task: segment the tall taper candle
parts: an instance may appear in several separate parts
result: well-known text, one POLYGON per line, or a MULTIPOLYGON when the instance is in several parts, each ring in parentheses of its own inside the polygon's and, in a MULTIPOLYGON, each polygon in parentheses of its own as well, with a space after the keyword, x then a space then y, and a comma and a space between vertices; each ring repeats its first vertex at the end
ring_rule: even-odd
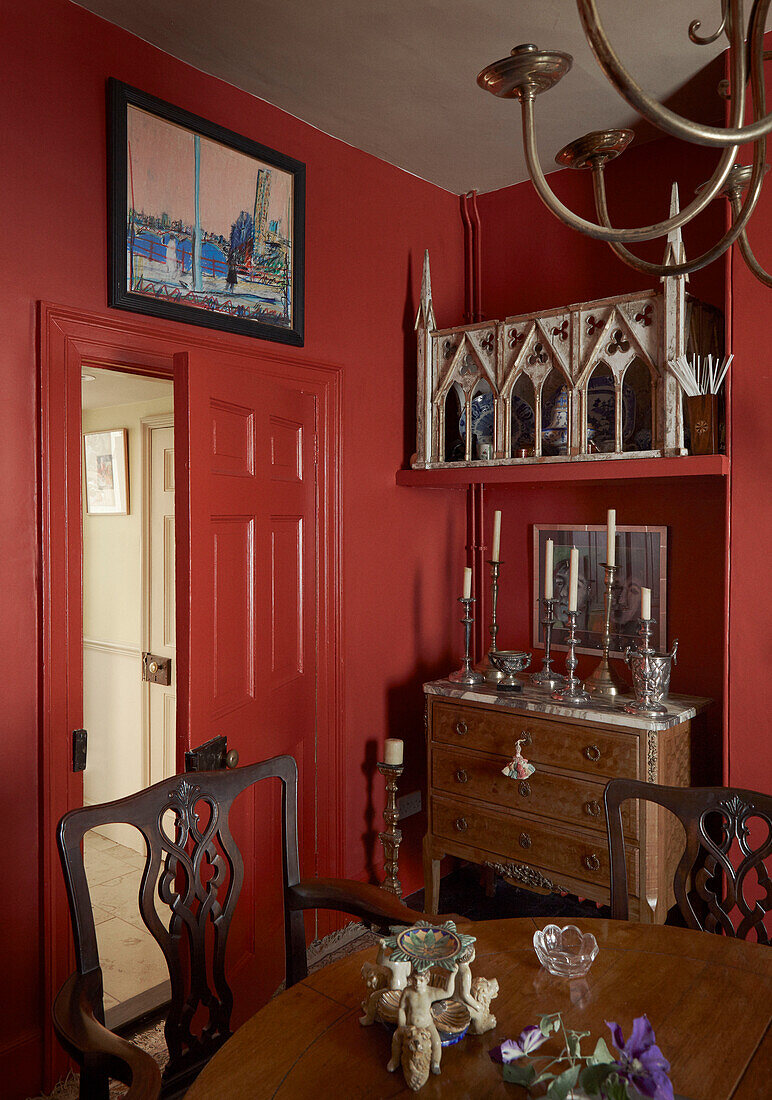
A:
POLYGON ((493 527, 492 546, 491 560, 498 562, 500 559, 500 543, 501 521, 501 511, 497 509, 494 513, 493 527))
POLYGON ((471 597, 472 571, 470 567, 464 567, 463 590, 462 598, 467 599, 471 597))
POLYGON ((648 620, 651 618, 651 589, 642 586, 641 591, 641 619, 648 620))
POLYGON ((615 565, 616 520, 616 513, 615 509, 609 509, 607 515, 607 541, 606 564, 613 566, 615 565))
POLYGON ((572 546, 570 557, 569 586, 569 594, 568 611, 577 611, 578 581, 578 549, 572 546))
POLYGON ((554 545, 553 540, 547 539, 545 545, 544 578, 544 599, 553 599, 553 551, 554 545))

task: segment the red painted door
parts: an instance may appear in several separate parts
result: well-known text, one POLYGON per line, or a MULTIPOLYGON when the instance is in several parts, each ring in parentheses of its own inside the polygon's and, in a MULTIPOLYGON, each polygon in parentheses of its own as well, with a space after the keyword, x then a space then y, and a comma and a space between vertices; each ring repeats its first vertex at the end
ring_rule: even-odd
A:
MULTIPOLYGON (((299 770, 299 836, 302 874, 315 872, 316 612, 316 545, 315 398, 280 384, 261 370, 259 360, 195 350, 175 358, 181 381, 187 388, 188 419, 182 433, 177 425, 177 485, 186 486, 189 496, 178 538, 187 539, 190 574, 178 587, 186 653, 180 655, 180 676, 188 681, 189 714, 180 714, 190 747, 223 733, 243 765, 286 752, 296 757, 299 770)), ((268 999, 284 977, 280 855, 280 784, 272 779, 243 794, 234 808, 230 825, 245 859, 245 880, 228 943, 228 975, 235 994, 235 1025, 268 999)))

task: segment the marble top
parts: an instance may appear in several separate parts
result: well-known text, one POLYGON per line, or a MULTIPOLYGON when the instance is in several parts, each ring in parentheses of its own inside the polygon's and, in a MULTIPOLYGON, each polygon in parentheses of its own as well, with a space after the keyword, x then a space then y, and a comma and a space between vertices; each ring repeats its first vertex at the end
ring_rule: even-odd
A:
POLYGON ((522 692, 500 692, 494 685, 486 683, 476 686, 465 686, 443 679, 424 684, 425 694, 461 699, 471 703, 481 703, 548 716, 567 717, 634 729, 660 731, 669 729, 693 718, 713 701, 707 698, 676 695, 669 695, 663 703, 668 713, 656 717, 638 716, 626 713, 622 708, 624 703, 633 699, 632 695, 619 696, 619 702, 614 704, 597 701, 585 706, 572 706, 553 701, 548 693, 533 686, 523 677, 518 677, 523 686, 522 692))

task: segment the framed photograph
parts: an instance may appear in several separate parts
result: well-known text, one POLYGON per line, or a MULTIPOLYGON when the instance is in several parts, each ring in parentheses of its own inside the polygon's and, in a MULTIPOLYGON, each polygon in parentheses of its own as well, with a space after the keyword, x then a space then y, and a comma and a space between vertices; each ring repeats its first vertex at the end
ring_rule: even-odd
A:
POLYGON ((109 306, 300 346, 304 343, 304 244, 305 164, 115 80, 109 80, 109 235, 110 251, 109 306))
POLYGON ((129 515, 128 456, 127 429, 84 433, 84 457, 86 508, 88 514, 129 515))
MULTIPOLYGON (((552 636, 552 647, 566 650, 570 549, 575 545, 579 552, 577 615, 578 653, 595 653, 603 649, 605 573, 601 563, 606 560, 606 526, 534 525, 533 551, 534 579, 533 646, 544 649, 543 627, 541 621, 543 608, 545 544, 548 538, 554 542, 553 577, 556 620, 552 636)), ((651 588, 651 617, 656 620, 653 639, 658 650, 665 651, 667 635, 667 528, 663 526, 631 527, 618 526, 616 545, 617 572, 611 598, 611 652, 613 656, 622 657, 627 646, 637 641, 642 587, 651 588)))

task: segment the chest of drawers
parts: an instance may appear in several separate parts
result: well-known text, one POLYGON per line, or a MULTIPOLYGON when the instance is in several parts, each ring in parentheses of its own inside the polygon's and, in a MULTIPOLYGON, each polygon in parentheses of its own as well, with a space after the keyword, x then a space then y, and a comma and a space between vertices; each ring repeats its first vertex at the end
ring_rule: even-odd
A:
MULTIPOLYGON (((425 684, 428 767, 428 828, 423 845, 427 912, 437 913, 441 859, 448 854, 486 866, 523 885, 553 891, 565 891, 603 903, 609 903, 609 864, 602 792, 608 779, 619 776, 670 785, 689 785, 692 719, 708 700, 672 696, 667 702, 669 713, 658 720, 628 716, 619 708, 601 705, 580 711, 555 704, 542 693, 525 686, 522 694, 505 696, 489 686, 464 690, 446 680, 425 684), (537 769, 528 779, 514 780, 501 774, 522 738, 522 753, 537 769)), ((676 820, 649 803, 627 803, 624 818, 631 920, 662 923, 672 902, 672 875, 682 849, 676 820)))

